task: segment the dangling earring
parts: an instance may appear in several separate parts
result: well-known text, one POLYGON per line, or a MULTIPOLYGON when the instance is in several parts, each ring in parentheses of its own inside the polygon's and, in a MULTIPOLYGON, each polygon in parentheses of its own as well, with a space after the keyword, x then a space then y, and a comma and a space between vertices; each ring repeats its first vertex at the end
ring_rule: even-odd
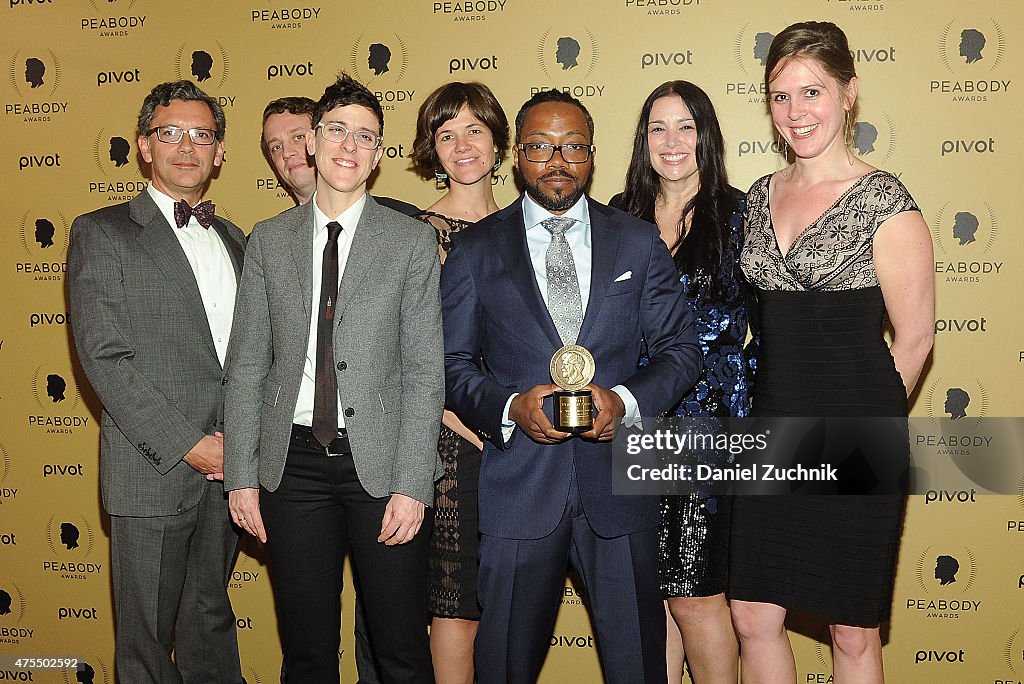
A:
POLYGON ((497 172, 501 166, 501 162, 500 160, 495 162, 492 168, 491 173, 493 174, 497 172))
POLYGON ((784 137, 780 135, 777 144, 780 151, 782 155, 784 160, 788 163, 789 159, 789 150, 788 143, 784 137))
POLYGON ((448 176, 446 173, 439 171, 435 171, 435 185, 436 189, 441 190, 447 187, 448 176))

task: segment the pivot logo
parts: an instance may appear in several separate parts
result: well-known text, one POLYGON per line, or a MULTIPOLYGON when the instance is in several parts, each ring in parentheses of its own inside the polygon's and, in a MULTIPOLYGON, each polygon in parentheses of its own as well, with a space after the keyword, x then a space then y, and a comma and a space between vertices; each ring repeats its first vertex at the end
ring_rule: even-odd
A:
POLYGON ((548 84, 529 87, 531 95, 553 88, 568 93, 577 98, 588 98, 604 96, 605 85, 592 83, 591 77, 598 63, 600 49, 594 34, 588 26, 580 25, 547 29, 538 40, 536 52, 539 68, 548 84))
POLYGON ((859 156, 874 164, 883 165, 891 159, 895 151, 896 145, 896 128, 894 123, 887 112, 881 112, 879 116, 856 122, 853 129, 852 142, 853 148, 859 156))
POLYGON ((850 52, 854 59, 859 64, 871 64, 875 63, 884 64, 890 64, 896 62, 895 46, 885 46, 887 47, 871 48, 866 49, 862 48, 852 49, 850 52))
POLYGON ((244 630, 253 630, 253 621, 251 617, 241 617, 236 619, 236 628, 244 630))
POLYGON ((455 58, 449 59, 449 74, 459 71, 489 71, 498 69, 498 61, 496 55, 487 56, 455 58))
POLYGON ((13 533, 0 533, 0 545, 10 546, 17 545, 16 539, 16 535, 12 532, 13 533))
POLYGON ((971 599, 969 595, 976 579, 976 560, 972 550, 966 547, 953 545, 940 548, 929 546, 919 555, 916 571, 917 582, 923 592, 921 596, 905 598, 905 609, 926 619, 950 620, 977 614, 981 608, 981 601, 971 599))
POLYGON ((34 627, 26 624, 25 619, 27 609, 25 596, 17 585, 4 579, 0 578, 0 644, 15 645, 21 644, 34 637, 34 627))
POLYGON ((387 34, 361 34, 353 44, 350 54, 350 68, 356 78, 370 89, 378 99, 384 111, 394 111, 397 105, 412 104, 416 91, 400 89, 399 85, 405 76, 409 65, 409 54, 404 40, 400 35, 393 33, 387 34))
POLYGON ((53 0, 9 0, 9 4, 10 8, 21 7, 43 7, 44 5, 48 5, 52 6, 53 0))
POLYGON ((96 607, 86 608, 62 607, 58 608, 57 620, 98 620, 96 607))
POLYGON ((915 652, 914 665, 924 663, 965 663, 965 649, 941 651, 930 649, 922 649, 915 652))
POLYGON ((251 22, 273 30, 290 29, 300 29, 306 23, 317 21, 321 10, 318 6, 301 8, 292 6, 270 9, 253 8, 250 12, 251 22))
POLYGON ((591 635, 571 635, 555 634, 550 637, 550 648, 594 648, 594 637, 591 635))
POLYGON ((936 77, 929 80, 929 92, 947 97, 953 102, 966 103, 986 102, 1001 97, 1013 86, 1013 80, 1000 77, 998 72, 1006 52, 1006 37, 999 23, 994 18, 984 19, 978 17, 967 23, 952 21, 946 24, 939 38, 939 59, 951 77, 936 77))
POLYGON ((31 329, 37 326, 60 325, 64 325, 68 322, 65 312, 55 312, 51 313, 43 312, 34 312, 29 315, 29 325, 31 329))
POLYGON ((90 524, 84 516, 79 516, 59 518, 51 515, 47 525, 47 541, 52 557, 43 561, 42 568, 43 572, 62 580, 83 580, 100 575, 103 564, 89 561, 94 545, 94 535, 90 524))
POLYGON ((9 80, 17 95, 15 99, 4 103, 5 115, 25 123, 47 123, 67 113, 68 102, 60 99, 58 92, 61 80, 62 70, 61 63, 52 49, 35 48, 15 51, 9 62, 9 80))
POLYGON ((27 416, 27 423, 30 428, 47 435, 70 435, 89 424, 92 416, 80 414, 77 410, 81 402, 78 389, 72 369, 66 366, 58 368, 38 366, 34 372, 32 392, 39 412, 27 416))
POLYGON ((18 168, 19 172, 25 170, 61 167, 61 157, 60 153, 48 153, 50 154, 35 155, 33 154, 20 156, 18 162, 18 168))
POLYGON ((305 63, 289 64, 272 64, 267 67, 267 81, 275 78, 296 76, 301 77, 314 75, 313 70, 313 63, 309 61, 305 63))
POLYGON ((107 85, 114 85, 132 83, 140 83, 141 79, 139 68, 124 70, 110 70, 97 72, 97 87, 101 87, 107 85))
POLYGON ((988 332, 986 327, 987 321, 985 317, 970 319, 937 319, 935 322, 934 332, 937 334, 951 332, 982 333, 988 332))
POLYGON ((66 684, 112 684, 113 679, 110 675, 104 662, 96 656, 91 656, 86 659, 79 659, 77 666, 74 670, 67 670, 63 671, 63 682, 66 684))
POLYGON ((15 262, 15 274, 35 282, 62 282, 66 267, 65 258, 68 241, 68 224, 63 214, 59 210, 43 209, 37 212, 31 210, 24 213, 21 222, 20 238, 26 256, 15 262))
POLYGON ((735 36, 733 49, 734 59, 741 76, 735 80, 725 84, 725 95, 743 97, 748 104, 764 104, 766 100, 766 91, 763 82, 763 71, 769 48, 775 35, 762 27, 752 28, 749 23, 743 26, 735 36))
POLYGON ((701 0, 623 0, 626 10, 642 10, 646 15, 651 16, 679 15, 682 8, 695 7, 701 5, 701 0))
POLYGON ((122 130, 111 132, 101 127, 94 137, 92 143, 92 154, 94 165, 101 174, 86 181, 89 194, 102 195, 107 202, 123 202, 131 199, 146 188, 146 181, 141 177, 137 163, 137 154, 133 148, 132 137, 128 131, 122 130))
POLYGON ((777 140, 770 141, 756 140, 741 140, 737 146, 738 156, 741 157, 753 154, 758 155, 777 155, 782 153, 782 148, 780 144, 777 140))
POLYGON ((999 233, 999 219, 991 204, 972 197, 961 201, 954 200, 943 205, 937 213, 931 228, 933 243, 937 246, 935 266, 935 271, 946 283, 965 284, 978 283, 998 277, 1004 270, 1004 261, 983 260, 986 255, 993 251, 999 233))
POLYGON ((453 22, 484 21, 504 11, 509 0, 457 0, 455 1, 441 1, 432 3, 432 12, 435 16, 440 15, 450 18, 453 22))
POLYGON ((948 155, 961 154, 980 154, 995 153, 995 141, 993 137, 989 137, 987 140, 983 139, 972 140, 956 139, 949 139, 941 141, 940 150, 940 156, 943 157, 948 155))
MULTIPOLYGON (((230 71, 230 61, 227 53, 222 44, 217 41, 210 41, 202 44, 182 43, 178 49, 176 57, 177 73, 179 79, 196 81, 206 91, 221 91, 224 87, 230 71)), ((235 97, 222 96, 215 96, 222 107, 234 106, 235 97)))
POLYGON ((663 52, 661 51, 645 53, 641 56, 641 71, 650 68, 668 67, 689 66, 693 65, 693 50, 668 50, 663 52))

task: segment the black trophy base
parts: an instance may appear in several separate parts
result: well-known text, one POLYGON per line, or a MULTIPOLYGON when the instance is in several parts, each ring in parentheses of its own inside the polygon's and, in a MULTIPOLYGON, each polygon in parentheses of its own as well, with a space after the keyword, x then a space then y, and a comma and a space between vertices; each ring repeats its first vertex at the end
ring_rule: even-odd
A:
POLYGON ((593 426, 593 403, 591 390, 579 390, 575 391, 554 391, 554 428, 560 431, 575 434, 589 431, 593 426))

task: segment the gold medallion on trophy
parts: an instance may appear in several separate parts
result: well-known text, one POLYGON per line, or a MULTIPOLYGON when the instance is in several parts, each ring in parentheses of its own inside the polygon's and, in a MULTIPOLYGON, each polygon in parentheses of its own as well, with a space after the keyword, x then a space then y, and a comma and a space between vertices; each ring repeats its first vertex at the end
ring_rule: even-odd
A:
POLYGON ((586 348, 575 344, 568 344, 557 350, 550 361, 549 368, 552 379, 563 390, 554 392, 554 426, 556 430, 575 434, 588 431, 593 425, 593 408, 592 391, 583 388, 590 384, 594 377, 596 366, 593 356, 586 348))

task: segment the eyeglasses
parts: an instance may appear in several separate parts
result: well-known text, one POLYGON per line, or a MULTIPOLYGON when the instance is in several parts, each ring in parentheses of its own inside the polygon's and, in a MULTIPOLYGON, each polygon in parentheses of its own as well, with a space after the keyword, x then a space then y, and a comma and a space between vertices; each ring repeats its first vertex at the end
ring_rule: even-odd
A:
POLYGON ((357 147, 368 150, 376 149, 381 144, 382 136, 378 135, 366 130, 351 130, 339 123, 335 122, 326 123, 322 122, 317 125, 322 137, 329 142, 343 143, 351 133, 357 147))
POLYGON ((159 141, 164 143, 173 144, 180 143, 186 131, 192 143, 198 145, 213 145, 217 140, 217 133, 215 130, 203 128, 194 128, 186 130, 176 126, 172 126, 168 125, 151 128, 146 133, 147 137, 155 132, 159 141))
POLYGON ((547 143, 522 143, 517 146, 524 154, 528 161, 536 163, 544 163, 550 161, 557 150, 564 161, 571 164, 577 164, 587 162, 595 146, 587 144, 574 144, 554 145, 547 143))

